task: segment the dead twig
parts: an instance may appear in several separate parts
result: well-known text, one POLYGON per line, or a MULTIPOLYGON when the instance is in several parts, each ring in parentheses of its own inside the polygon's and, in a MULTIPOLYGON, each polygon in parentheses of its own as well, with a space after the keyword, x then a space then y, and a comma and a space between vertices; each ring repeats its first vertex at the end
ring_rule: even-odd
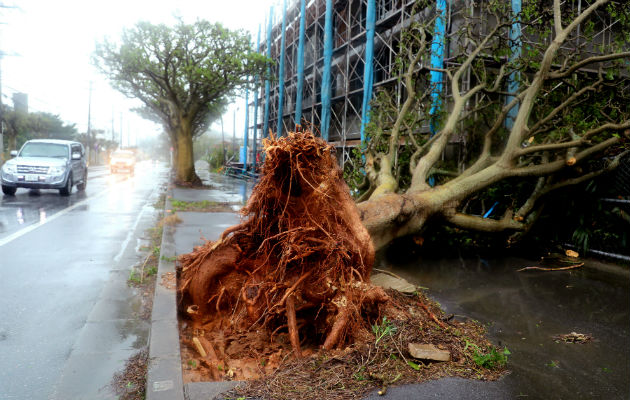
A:
POLYGON ((517 272, 527 271, 530 270, 551 271, 555 271, 568 270, 578 268, 584 265, 584 261, 580 263, 564 267, 551 268, 545 267, 535 266, 520 268, 522 269, 517 270, 517 272))

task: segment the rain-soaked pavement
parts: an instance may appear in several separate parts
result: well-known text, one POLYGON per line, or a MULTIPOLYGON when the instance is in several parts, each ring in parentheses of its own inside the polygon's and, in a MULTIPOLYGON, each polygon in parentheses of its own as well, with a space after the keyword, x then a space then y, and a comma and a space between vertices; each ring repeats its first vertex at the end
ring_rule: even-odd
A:
POLYGON ((603 270, 592 262, 577 270, 548 272, 515 272, 519 268, 535 265, 535 262, 520 259, 478 260, 453 259, 433 260, 417 260, 404 264, 394 264, 385 261, 380 265, 417 285, 427 287, 429 295, 440 303, 447 313, 453 313, 458 318, 472 318, 487 326, 490 337, 494 343, 507 346, 512 353, 509 358, 510 374, 499 381, 485 386, 452 381, 436 382, 431 385, 402 388, 398 398, 408 398, 406 395, 435 397, 440 392, 452 398, 498 398, 561 399, 630 399, 630 276, 627 269, 603 270), (573 332, 592 335, 593 341, 583 344, 571 344, 554 341, 553 336, 573 332), (472 395, 477 391, 482 392, 480 397, 472 395))
POLYGON ((134 176, 112 175, 103 167, 91 169, 86 193, 78 193, 75 188, 70 197, 61 197, 57 191, 43 190, 38 193, 19 188, 15 197, 5 196, 0 198, 0 324, 0 399, 43 399, 114 398, 107 386, 113 371, 120 370, 129 356, 148 344, 149 325, 137 319, 140 305, 126 284, 130 267, 140 260, 140 246, 147 243, 143 232, 155 222, 154 202, 158 199, 160 187, 167 179, 167 166, 141 163, 134 176))

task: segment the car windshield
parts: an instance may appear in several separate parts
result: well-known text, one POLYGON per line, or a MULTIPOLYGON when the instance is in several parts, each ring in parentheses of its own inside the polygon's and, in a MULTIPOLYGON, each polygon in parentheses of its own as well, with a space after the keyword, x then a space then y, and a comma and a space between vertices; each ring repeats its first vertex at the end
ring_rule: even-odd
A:
POLYGON ((45 157, 64 158, 68 158, 68 146, 62 144, 48 143, 40 143, 33 142, 25 144, 20 153, 20 157, 45 157))

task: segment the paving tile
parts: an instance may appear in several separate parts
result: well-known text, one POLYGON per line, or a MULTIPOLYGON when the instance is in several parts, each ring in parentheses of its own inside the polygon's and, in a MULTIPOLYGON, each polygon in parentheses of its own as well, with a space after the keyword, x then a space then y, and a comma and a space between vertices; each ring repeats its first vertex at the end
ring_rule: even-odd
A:
POLYGON ((128 300, 99 299, 89 315, 87 321, 92 322, 129 319, 137 319, 143 310, 143 303, 141 298, 137 297, 133 297, 128 300))
POLYGON ((112 371, 120 371, 124 370, 126 360, 132 356, 136 351, 129 350, 112 353, 78 354, 73 354, 67 362, 60 382, 56 388, 53 400, 101 400, 118 399, 110 386, 112 380, 112 371))
POLYGON ((148 323, 140 320, 114 320, 110 321, 99 321, 86 323, 73 349, 73 354, 86 354, 103 353, 127 351, 137 351, 147 346, 149 337, 150 327, 148 323))

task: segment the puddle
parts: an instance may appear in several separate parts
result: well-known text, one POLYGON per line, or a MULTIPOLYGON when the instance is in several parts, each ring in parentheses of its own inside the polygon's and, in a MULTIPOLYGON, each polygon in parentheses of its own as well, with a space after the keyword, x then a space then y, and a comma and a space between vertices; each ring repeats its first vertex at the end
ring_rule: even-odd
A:
POLYGON ((517 269, 535 264, 530 261, 515 259, 483 260, 420 260, 405 264, 381 266, 417 285, 427 287, 429 295, 439 302, 447 313, 454 313, 459 318, 473 318, 487 326, 491 340, 510 349, 509 369, 513 372, 502 381, 516 397, 525 396, 532 398, 626 398, 630 395, 630 286, 627 277, 589 268, 559 272, 516 272, 517 269), (593 335, 593 340, 585 344, 567 343, 554 340, 554 336, 573 332, 593 335))

